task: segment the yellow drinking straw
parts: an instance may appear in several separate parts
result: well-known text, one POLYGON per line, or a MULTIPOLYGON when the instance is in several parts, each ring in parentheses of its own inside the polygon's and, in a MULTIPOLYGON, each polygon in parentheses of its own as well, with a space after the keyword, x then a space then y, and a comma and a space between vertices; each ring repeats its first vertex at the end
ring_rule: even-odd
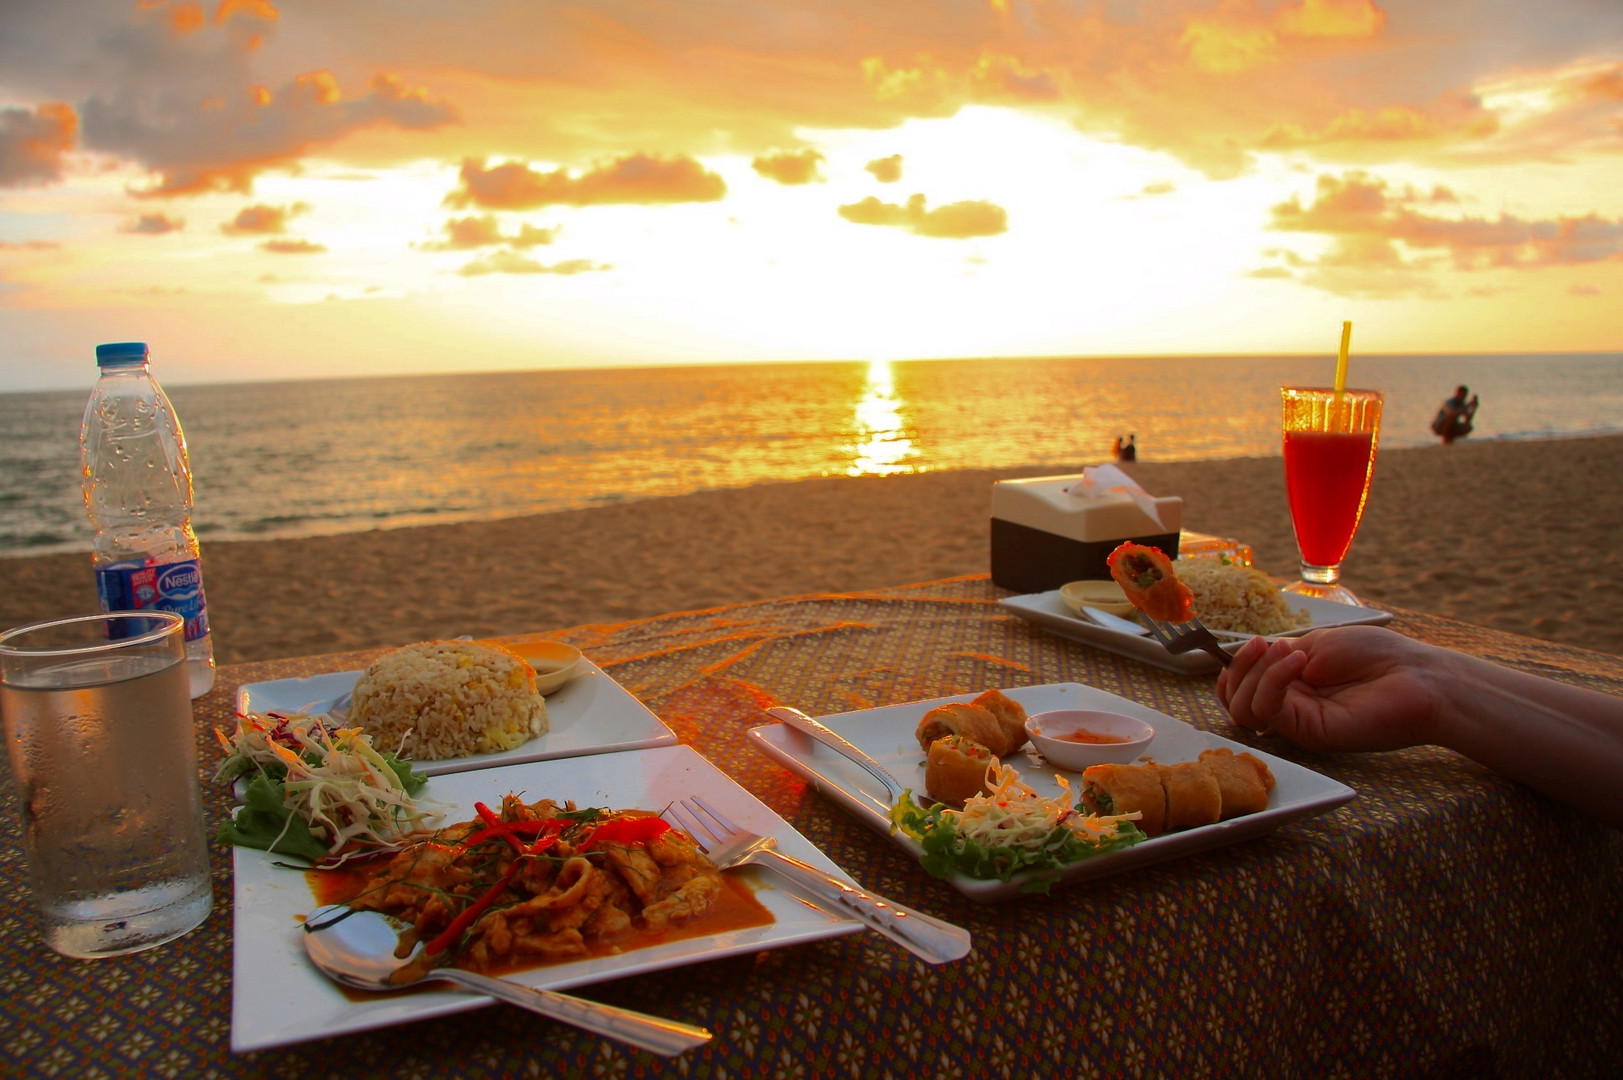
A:
POLYGON ((1346 374, 1352 325, 1351 321, 1344 321, 1335 375, 1334 390, 1338 398, 1345 391, 1346 374))

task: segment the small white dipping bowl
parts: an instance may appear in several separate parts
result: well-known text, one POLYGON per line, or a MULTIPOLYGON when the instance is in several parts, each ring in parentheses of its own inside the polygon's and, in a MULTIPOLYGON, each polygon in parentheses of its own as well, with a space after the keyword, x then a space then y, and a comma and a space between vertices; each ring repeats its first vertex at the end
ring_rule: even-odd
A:
POLYGON ((545 696, 558 690, 577 672, 582 656, 578 649, 565 643, 546 641, 534 641, 515 643, 504 643, 506 647, 526 660, 535 672, 536 691, 545 696))
POLYGON ((1085 606, 1095 608, 1120 617, 1133 617, 1135 609, 1120 586, 1113 579, 1073 581, 1060 587, 1061 600, 1074 614, 1084 617, 1080 609, 1085 606))
POLYGON ((1128 763, 1139 757, 1154 738, 1154 729, 1143 721, 1126 715, 1105 711, 1065 709, 1038 713, 1027 717, 1025 731, 1044 758, 1054 767, 1078 771, 1093 765, 1107 763, 1128 763), (1076 741, 1074 735, 1084 733, 1117 741, 1099 742, 1076 741))

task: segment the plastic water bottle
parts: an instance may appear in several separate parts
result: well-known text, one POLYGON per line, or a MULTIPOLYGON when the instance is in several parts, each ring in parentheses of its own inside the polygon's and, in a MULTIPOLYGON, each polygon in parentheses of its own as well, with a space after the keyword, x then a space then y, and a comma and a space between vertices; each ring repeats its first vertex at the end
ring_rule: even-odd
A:
POLYGON ((92 556, 102 611, 124 611, 154 608, 175 612, 184 618, 190 695, 195 699, 210 690, 214 679, 214 659, 202 579, 199 546, 190 522, 193 503, 192 479, 183 432, 170 401, 149 371, 148 346, 140 341, 98 345, 96 352, 100 375, 84 413, 80 435, 84 501, 95 532, 92 556))

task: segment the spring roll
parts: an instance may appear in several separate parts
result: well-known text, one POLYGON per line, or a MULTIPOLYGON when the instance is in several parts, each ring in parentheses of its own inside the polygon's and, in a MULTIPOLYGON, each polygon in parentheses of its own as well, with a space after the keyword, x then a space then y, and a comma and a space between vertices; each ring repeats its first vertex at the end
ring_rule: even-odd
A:
POLYGON ((1252 755, 1243 752, 1237 755, 1226 747, 1202 751, 1199 760, 1209 768, 1219 787, 1221 799, 1221 818, 1225 820, 1240 815, 1258 812, 1266 809, 1274 779, 1266 764, 1252 755))
POLYGON ((1193 593, 1177 577, 1171 561, 1158 548, 1126 542, 1114 549, 1107 560, 1112 578, 1119 584, 1134 607, 1152 618, 1174 623, 1182 623, 1194 618, 1193 593))
POLYGON ((1166 829, 1166 793, 1154 765, 1100 764, 1085 769, 1082 774, 1082 800, 1084 807, 1093 813, 1111 815, 1137 812, 1142 815, 1135 824, 1149 837, 1159 836, 1166 829))
MULTIPOLYGON (((929 710, 922 718, 915 732, 921 748, 927 752, 935 741, 948 735, 959 735, 981 745, 1000 758, 1013 754, 1020 744, 1014 742, 994 715, 985 708, 967 703, 949 703, 929 710)), ((1024 732, 1022 727, 1020 742, 1024 743, 1024 732)))
POLYGON ((1220 819, 1222 804, 1219 786, 1209 767, 1199 761, 1155 766, 1166 794, 1166 827, 1168 831, 1216 823, 1220 819))
POLYGON ((962 736, 948 735, 933 742, 926 753, 925 789, 930 798, 940 803, 961 806, 970 796, 988 791, 987 778, 989 770, 999 765, 999 760, 984 747, 962 736))
POLYGON ((994 716, 1005 736, 1005 749, 999 752, 1000 756, 1006 757, 1022 748, 1028 740, 1025 728, 1027 714, 1019 703, 996 689, 989 689, 975 698, 972 704, 988 711, 994 716))

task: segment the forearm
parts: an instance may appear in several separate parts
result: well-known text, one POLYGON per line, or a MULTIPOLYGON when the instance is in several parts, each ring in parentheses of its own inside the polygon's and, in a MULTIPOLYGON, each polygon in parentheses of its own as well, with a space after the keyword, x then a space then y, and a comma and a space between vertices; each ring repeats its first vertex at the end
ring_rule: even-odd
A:
POLYGON ((1436 713, 1435 741, 1617 828, 1623 828, 1623 699, 1546 679, 1454 652, 1439 662, 1450 669, 1439 673, 1438 685, 1446 687, 1436 713))

